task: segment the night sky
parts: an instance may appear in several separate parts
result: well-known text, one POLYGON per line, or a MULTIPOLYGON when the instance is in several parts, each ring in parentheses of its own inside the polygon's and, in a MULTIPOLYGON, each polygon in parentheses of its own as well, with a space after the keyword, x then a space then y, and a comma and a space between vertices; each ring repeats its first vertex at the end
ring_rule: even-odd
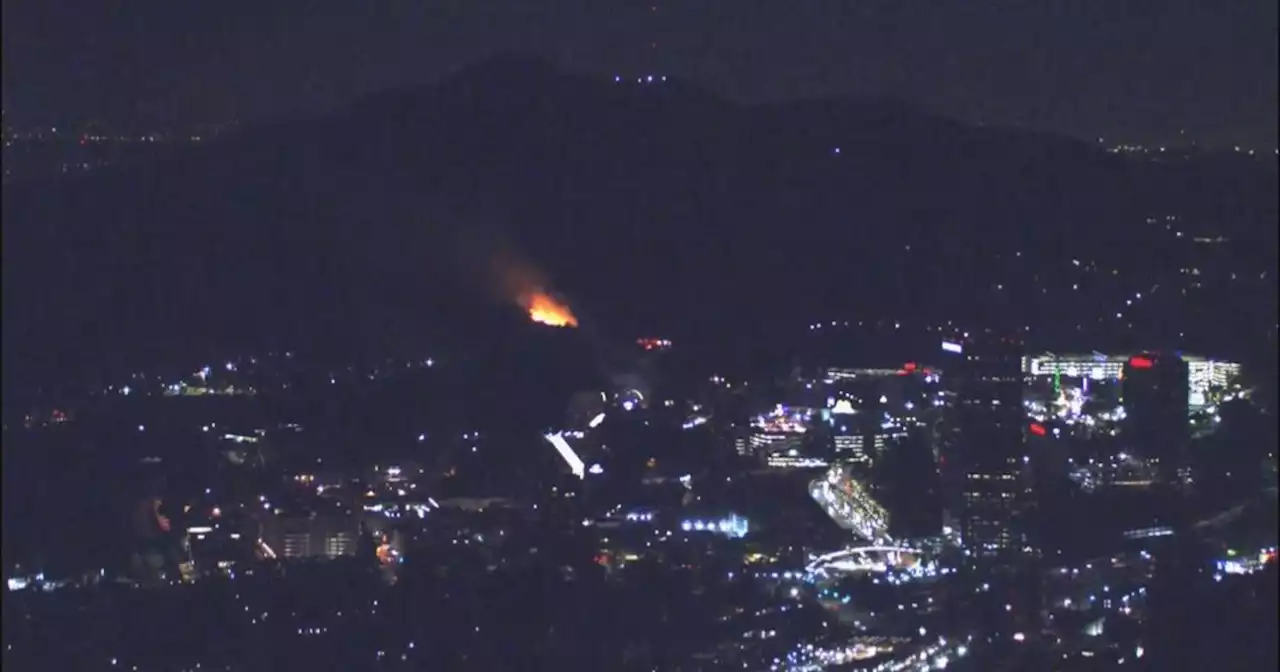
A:
POLYGON ((109 124, 178 124, 253 120, 305 111, 323 111, 391 86, 429 82, 460 66, 497 52, 515 50, 545 55, 568 69, 605 73, 679 75, 739 101, 754 102, 825 96, 887 96, 911 100, 962 120, 1042 128, 1113 142, 1172 142, 1181 128, 1205 144, 1274 148, 1277 136, 1277 0, 823 0, 346 0, 5 0, 3 7, 3 86, 6 111, 18 123, 76 122, 95 118, 109 124))

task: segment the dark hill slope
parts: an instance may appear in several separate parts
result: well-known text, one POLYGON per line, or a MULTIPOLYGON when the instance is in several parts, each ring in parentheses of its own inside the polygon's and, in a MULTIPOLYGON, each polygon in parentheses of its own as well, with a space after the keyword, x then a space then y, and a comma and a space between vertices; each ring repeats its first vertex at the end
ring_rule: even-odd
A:
POLYGON ((5 362, 156 355, 159 351, 304 343, 331 349, 380 350, 480 328, 495 308, 481 289, 485 251, 501 243, 536 262, 582 309, 616 332, 735 334, 840 311, 893 316, 895 311, 1005 314, 1014 322, 1043 317, 1032 278, 1085 252, 1109 265, 1131 262, 1136 245, 1165 254, 1142 222, 1152 212, 1226 213, 1249 236, 1270 216, 1271 255, 1275 248, 1274 166, 1207 180, 1201 169, 1129 162, 1068 139, 1005 130, 967 127, 893 102, 818 101, 767 107, 739 107, 679 84, 634 86, 563 74, 536 60, 505 57, 472 67, 434 86, 377 95, 332 118, 260 128, 158 165, 6 190, 3 207, 5 362), (1013 289, 991 300, 994 283, 1007 283, 1013 289))

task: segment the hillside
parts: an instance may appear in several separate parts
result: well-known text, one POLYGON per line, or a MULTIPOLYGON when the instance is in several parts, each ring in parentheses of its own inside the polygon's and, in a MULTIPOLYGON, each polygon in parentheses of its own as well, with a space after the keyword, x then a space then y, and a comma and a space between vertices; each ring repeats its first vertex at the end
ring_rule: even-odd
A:
MULTIPOLYGON (((159 164, 56 182, 6 187, 3 204, 4 362, 44 365, 181 355, 190 349, 282 346, 368 351, 410 347, 427 339, 471 340, 510 308, 494 295, 490 261, 495 254, 512 255, 537 268, 588 318, 613 334, 737 335, 792 328, 824 315, 850 314, 892 318, 999 316, 1015 324, 1069 324, 1102 311, 1128 289, 1090 280, 1089 291, 1063 295, 1081 258, 1142 289, 1179 273, 1201 251, 1187 246, 1192 237, 1213 234, 1232 238, 1212 263, 1253 273, 1276 266, 1275 162, 1134 162, 1072 140, 1008 130, 970 127, 889 101, 815 101, 765 107, 740 107, 677 82, 639 86, 564 74, 537 60, 506 56, 466 69, 435 85, 377 95, 327 118, 265 126, 159 164), (1176 215, 1184 241, 1146 220, 1176 215)), ((1269 330, 1275 303, 1272 294, 1208 298, 1203 309, 1255 316, 1269 330)), ((1176 303, 1144 318, 1157 337, 1179 313, 1199 324, 1214 319, 1176 303)))

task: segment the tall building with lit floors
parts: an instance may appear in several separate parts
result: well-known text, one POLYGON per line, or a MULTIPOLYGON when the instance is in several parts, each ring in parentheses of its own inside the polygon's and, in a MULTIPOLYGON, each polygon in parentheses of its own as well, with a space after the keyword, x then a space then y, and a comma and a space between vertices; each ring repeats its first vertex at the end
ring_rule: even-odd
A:
POLYGON ((1191 481, 1190 467, 1189 367, 1181 357, 1171 354, 1146 354, 1130 357, 1124 366, 1121 384, 1122 405, 1125 413, 1122 423, 1122 437, 1133 452, 1156 463, 1158 477, 1164 482, 1179 485, 1189 485, 1191 481))
POLYGON ((260 538, 264 548, 269 549, 269 557, 283 559, 332 558, 356 555, 363 539, 359 520, 353 516, 339 515, 313 516, 271 516, 262 521, 260 538))
POLYGON ((982 333, 942 342, 944 378, 954 397, 941 430, 940 462, 946 506, 959 528, 963 551, 962 574, 967 575, 975 595, 971 600, 983 620, 995 619, 1014 628, 1026 628, 1039 612, 1039 564, 1029 519, 1033 496, 1025 447, 1028 420, 1023 406, 1023 378, 1021 370, 1021 342, 1015 338, 982 333))

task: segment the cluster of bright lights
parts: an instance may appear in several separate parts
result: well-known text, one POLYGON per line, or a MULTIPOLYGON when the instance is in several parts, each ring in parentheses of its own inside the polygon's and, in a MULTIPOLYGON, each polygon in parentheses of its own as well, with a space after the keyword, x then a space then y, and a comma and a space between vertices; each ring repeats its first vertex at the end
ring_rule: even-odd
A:
MULTIPOLYGON (((757 578, 788 581, 802 581, 808 583, 814 583, 817 577, 816 573, 805 571, 788 571, 778 572, 759 572, 754 574, 757 578)), ((732 572, 729 577, 732 578, 732 572)))
POLYGON ((915 556, 921 553, 918 549, 880 545, 852 547, 819 556, 811 556, 805 571, 820 574, 827 572, 828 568, 837 570, 849 568, 861 571, 878 569, 880 571, 887 571, 890 565, 897 565, 904 556, 915 556), (871 554, 887 554, 889 562, 885 562, 871 559, 871 554))
POLYGON ((815 457, 803 456, 794 448, 783 453, 778 453, 770 454, 766 459, 766 465, 771 468, 820 468, 827 467, 829 463, 823 459, 815 457))
MULTIPOLYGON (((933 562, 914 565, 898 571, 892 571, 884 577, 887 582, 893 585, 902 585, 917 580, 934 578, 954 573, 954 568, 944 567, 940 568, 933 562)), ((879 579, 874 579, 873 583, 879 583, 879 579)))
POLYGON ((1091 492, 1103 485, 1145 487, 1150 485, 1156 477, 1158 462, 1154 460, 1145 460, 1125 453, 1121 453, 1111 460, 1101 461, 1090 458, 1085 465, 1078 465, 1069 458, 1070 469, 1068 473, 1069 478, 1087 492, 1091 492))
POLYGON ((1225 560, 1220 560, 1216 562, 1215 580, 1221 580, 1223 575, 1249 575, 1261 570, 1269 563, 1276 559, 1276 547, 1262 549, 1255 555, 1239 557, 1233 551, 1229 551, 1229 558, 1225 560))
MULTIPOLYGON (((1059 355, 1047 354, 1023 357, 1023 372, 1036 377, 1064 376, 1089 381, 1117 381, 1123 379, 1123 370, 1126 363, 1142 368, 1148 368, 1152 362, 1149 358, 1126 355, 1109 355, 1096 353, 1087 355, 1059 355)), ((1242 366, 1238 363, 1214 360, 1185 354, 1182 358, 1187 364, 1189 403, 1193 408, 1206 404, 1211 388, 1227 386, 1240 372, 1242 366)), ((1137 294, 1133 300, 1141 300, 1143 295, 1137 294)))
POLYGON ((733 538, 741 538, 747 534, 749 527, 748 521, 744 518, 731 514, 728 518, 708 521, 700 520, 686 520, 681 523, 681 529, 685 531, 712 532, 723 534, 733 538))
POLYGON ((380 502, 362 507, 366 512, 381 513, 389 519, 398 519, 403 517, 407 514, 414 514, 420 519, 425 518, 432 508, 439 508, 439 505, 430 500, 430 504, 426 503, 408 503, 404 504, 394 503, 387 506, 380 502))
POLYGON ((664 350, 670 348, 673 342, 667 339, 653 338, 639 338, 636 342, 639 346, 646 350, 664 350))
POLYGON ((44 582, 45 578, 43 573, 39 573, 32 576, 26 577, 11 577, 7 579, 6 586, 9 591, 15 591, 24 590, 33 583, 40 584, 44 582))
POLYGON ((1175 531, 1170 526, 1153 526, 1151 527, 1134 529, 1123 532, 1124 539, 1134 540, 1174 535, 1175 531))
MULTIPOLYGON (((835 666, 841 666, 893 653, 896 647, 890 642, 869 644, 864 642, 854 642, 847 646, 837 647, 818 647, 811 644, 803 645, 789 653, 782 659, 774 659, 770 670, 777 672, 784 671, 816 671, 835 666)), ((967 641, 954 642, 942 637, 901 659, 887 660, 871 668, 869 672, 904 672, 908 670, 940 670, 946 668, 952 659, 965 657, 968 653, 967 641)))
POLYGON ((646 401, 645 397, 639 390, 633 389, 629 389, 616 396, 621 407, 625 411, 630 412, 643 405, 646 401))
POLYGON ((702 416, 695 416, 683 423, 682 428, 688 430, 695 428, 704 424, 707 422, 707 418, 702 416))
POLYGON ((773 433, 792 434, 801 434, 807 432, 809 423, 813 414, 812 409, 791 410, 779 403, 772 412, 758 416, 752 419, 751 425, 758 429, 773 433))
POLYGON ((848 399, 840 398, 842 399, 828 399, 828 405, 831 414, 856 414, 857 410, 848 399))
MULTIPOLYGON (((635 81, 636 83, 645 84, 651 84, 657 82, 666 82, 668 78, 664 75, 646 75, 641 77, 637 77, 635 81)), ((614 80, 615 83, 622 83, 624 80, 621 75, 615 75, 614 80)))
POLYGON ((824 479, 814 481, 810 486, 810 495, 842 528, 853 530, 867 540, 874 540, 887 537, 889 519, 887 511, 871 497, 869 491, 842 469, 838 464, 829 469, 824 479))

